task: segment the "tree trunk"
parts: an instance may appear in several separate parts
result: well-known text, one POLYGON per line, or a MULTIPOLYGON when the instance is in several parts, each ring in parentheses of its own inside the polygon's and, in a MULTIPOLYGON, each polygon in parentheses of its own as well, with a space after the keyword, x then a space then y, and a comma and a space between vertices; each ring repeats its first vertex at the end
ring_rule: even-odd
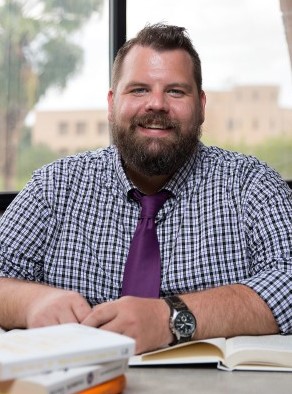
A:
POLYGON ((5 191, 12 191, 16 190, 16 184, 17 156, 21 133, 21 129, 25 118, 26 111, 23 111, 18 108, 14 108, 7 111, 3 130, 3 148, 1 142, 1 148, 3 156, 2 161, 3 185, 5 191))

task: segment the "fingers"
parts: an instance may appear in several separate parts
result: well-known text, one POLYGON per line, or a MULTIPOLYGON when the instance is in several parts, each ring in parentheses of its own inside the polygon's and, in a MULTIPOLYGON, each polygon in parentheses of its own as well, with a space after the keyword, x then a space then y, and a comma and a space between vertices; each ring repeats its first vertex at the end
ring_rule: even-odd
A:
POLYGON ((74 323, 79 323, 81 320, 80 321, 78 317, 79 313, 79 309, 76 309, 76 308, 73 304, 72 307, 66 308, 61 308, 59 313, 55 316, 56 321, 57 319, 57 324, 74 323))
POLYGON ((129 297, 123 297, 118 300, 95 306, 92 311, 81 323, 126 335, 136 340, 136 353, 140 353, 166 345, 170 342, 169 337, 171 334, 169 328, 169 308, 163 300, 147 299, 127 296, 129 297))
POLYGON ((75 293, 78 297, 72 304, 71 309, 72 307, 72 312, 76 320, 76 322, 80 323, 92 312, 92 308, 91 307, 85 299, 79 294, 75 293))
POLYGON ((87 316, 82 320, 81 321, 82 324, 94 327, 100 327, 104 328, 105 325, 112 321, 114 321, 117 316, 117 308, 115 302, 109 302, 101 304, 95 306, 87 316))
POLYGON ((43 292, 42 296, 36 299, 30 306, 27 317, 27 326, 28 328, 45 326, 68 323, 80 323, 87 315, 91 313, 91 307, 81 295, 75 292, 52 288, 48 288, 48 291, 43 292))

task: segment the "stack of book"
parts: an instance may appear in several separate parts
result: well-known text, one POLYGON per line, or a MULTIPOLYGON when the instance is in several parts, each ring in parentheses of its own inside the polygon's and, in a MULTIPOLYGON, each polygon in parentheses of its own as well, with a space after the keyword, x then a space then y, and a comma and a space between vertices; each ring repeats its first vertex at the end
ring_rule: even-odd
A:
POLYGON ((61 325, 23 330, 13 330, 0 335, 0 394, 111 394, 117 394, 122 392, 126 384, 125 374, 129 359, 134 354, 135 346, 135 341, 129 337, 99 329, 78 324, 72 323, 61 325))

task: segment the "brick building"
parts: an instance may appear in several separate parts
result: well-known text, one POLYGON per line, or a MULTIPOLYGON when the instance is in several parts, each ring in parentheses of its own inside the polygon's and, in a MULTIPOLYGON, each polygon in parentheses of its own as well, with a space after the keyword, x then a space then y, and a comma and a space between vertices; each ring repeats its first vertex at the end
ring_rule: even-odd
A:
POLYGON ((32 131, 32 145, 45 145, 53 151, 57 152, 61 155, 65 155, 83 151, 87 149, 93 149, 109 145, 109 130, 106 110, 97 109, 97 110, 48 111, 36 111, 35 118, 35 122, 32 131))
POLYGON ((227 91, 210 91, 206 92, 207 97, 206 114, 206 119, 203 128, 205 136, 212 141, 221 145, 226 143, 231 144, 243 143, 252 145, 260 143, 266 140, 267 138, 289 136, 292 138, 292 109, 287 109, 279 107, 278 102, 279 88, 276 86, 239 86, 227 91))
MULTIPOLYGON (((239 86, 227 91, 207 91, 206 119, 203 126, 204 137, 209 141, 218 145, 243 143, 252 145, 264 142, 267 138, 288 136, 292 138, 292 109, 282 108, 278 105, 279 88, 275 86, 239 86)), ((62 155, 70 154, 89 149, 107 146, 110 142, 109 130, 107 116, 107 110, 103 109, 96 110, 48 111, 37 111, 35 122, 32 133, 32 141, 33 145, 43 144, 62 155)))

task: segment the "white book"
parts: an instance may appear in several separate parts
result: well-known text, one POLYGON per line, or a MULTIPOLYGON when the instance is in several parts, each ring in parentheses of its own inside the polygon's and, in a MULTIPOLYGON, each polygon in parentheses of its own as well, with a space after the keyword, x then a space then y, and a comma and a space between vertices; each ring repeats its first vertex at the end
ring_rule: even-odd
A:
POLYGON ((154 365, 193 364, 199 364, 212 363, 217 364, 218 369, 229 370, 251 370, 282 371, 292 371, 292 335, 285 336, 277 335, 266 335, 262 336, 240 336, 227 339, 223 338, 218 338, 194 341, 166 348, 136 356, 131 357, 129 361, 130 366, 154 365))
POLYGON ((50 372, 40 374, 11 380, 0 381, 0 394, 73 394, 85 389, 93 387, 109 380, 125 374, 127 367, 127 360, 125 359, 102 364, 89 366, 78 367, 50 372))
POLYGON ((61 369, 86 365, 97 364, 122 359, 127 359, 134 354, 135 348, 135 342, 133 339, 123 335, 75 323, 69 323, 60 325, 38 328, 19 330, 12 330, 0 335, 0 380, 11 379, 24 376, 37 374, 37 373, 61 369))

